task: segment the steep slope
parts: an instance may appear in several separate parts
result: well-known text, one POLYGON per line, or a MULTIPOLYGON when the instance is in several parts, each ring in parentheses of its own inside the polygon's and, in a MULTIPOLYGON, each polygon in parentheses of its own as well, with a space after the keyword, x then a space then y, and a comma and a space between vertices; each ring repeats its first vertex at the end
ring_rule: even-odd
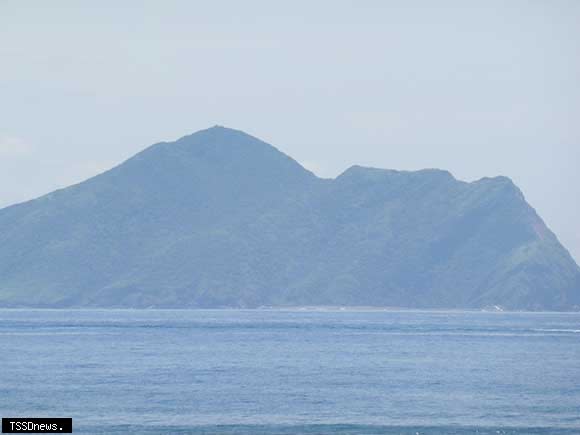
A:
POLYGON ((475 308, 498 304, 513 309, 572 309, 580 305, 580 270, 509 179, 500 177, 465 184, 440 169, 409 172, 353 167, 334 180, 319 179, 273 147, 242 132, 215 126, 173 142, 154 145, 113 169, 87 181, 28 202, 0 210, 0 306, 123 306, 206 307, 313 304, 475 308))
POLYGON ((322 218, 316 234, 327 234, 320 246, 314 268, 303 283, 294 287, 299 300, 306 304, 312 297, 313 290, 318 303, 395 306, 476 308, 499 305, 512 309, 561 309, 579 304, 578 268, 571 257, 528 204, 519 190, 508 178, 499 177, 466 183, 455 180, 448 172, 436 170, 406 172, 354 167, 337 178, 330 187, 328 195, 320 204, 322 218))
POLYGON ((254 225, 255 216, 269 213, 271 208, 285 202, 297 192, 307 191, 315 177, 291 159, 270 146, 242 132, 216 127, 181 139, 175 143, 154 145, 116 168, 82 183, 27 203, 10 207, 0 212, 0 286, 2 298, 20 304, 61 305, 98 303, 120 305, 168 303, 181 303, 186 294, 172 295, 173 289, 192 291, 197 298, 215 277, 234 283, 239 272, 238 256, 254 261, 250 237, 256 237, 243 228, 254 225))

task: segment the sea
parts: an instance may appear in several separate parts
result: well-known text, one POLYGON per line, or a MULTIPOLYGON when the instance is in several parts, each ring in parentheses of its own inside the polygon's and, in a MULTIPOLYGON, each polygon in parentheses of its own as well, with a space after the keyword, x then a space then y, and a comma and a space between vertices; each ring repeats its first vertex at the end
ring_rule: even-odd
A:
POLYGON ((71 417, 74 433, 107 434, 111 433, 248 435, 329 434, 375 435, 383 434, 580 434, 580 313, 540 313, 457 311, 427 311, 305 307, 289 309, 227 310, 50 310, 0 309, 0 417, 71 417))

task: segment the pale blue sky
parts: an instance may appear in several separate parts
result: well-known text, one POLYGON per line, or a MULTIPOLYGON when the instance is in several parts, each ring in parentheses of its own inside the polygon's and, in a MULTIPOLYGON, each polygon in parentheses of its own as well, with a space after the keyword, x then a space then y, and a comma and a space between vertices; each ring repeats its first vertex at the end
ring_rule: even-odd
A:
POLYGON ((445 168, 464 181, 502 174, 511 177, 575 257, 580 260, 580 2, 575 0, 399 1, 229 1, 196 2, 186 1, 1 1, 0 6, 0 206, 22 201, 84 179, 110 167, 156 141, 170 140, 215 124, 242 129, 273 144, 322 176, 334 176, 353 164, 400 169, 445 168))

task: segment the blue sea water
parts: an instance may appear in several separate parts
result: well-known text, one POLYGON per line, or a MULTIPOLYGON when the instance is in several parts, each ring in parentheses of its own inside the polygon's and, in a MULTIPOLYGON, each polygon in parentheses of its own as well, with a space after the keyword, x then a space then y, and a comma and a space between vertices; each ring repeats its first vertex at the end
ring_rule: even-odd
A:
POLYGON ((73 417, 74 433, 293 434, 580 434, 580 314, 325 310, 0 310, 0 417, 73 417))

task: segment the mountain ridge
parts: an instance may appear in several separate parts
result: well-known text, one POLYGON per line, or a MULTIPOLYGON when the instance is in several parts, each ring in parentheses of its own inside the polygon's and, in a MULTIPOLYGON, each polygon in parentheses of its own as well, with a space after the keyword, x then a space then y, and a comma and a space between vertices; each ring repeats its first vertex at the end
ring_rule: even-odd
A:
POLYGON ((359 305, 419 308, 480 308, 497 305, 512 309, 576 309, 580 304, 580 268, 509 178, 501 176, 464 183, 445 170, 398 171, 354 165, 333 179, 320 178, 274 147, 241 131, 217 126, 172 141, 154 144, 108 171, 77 184, 0 210, 0 306, 249 307, 264 305, 359 305))

